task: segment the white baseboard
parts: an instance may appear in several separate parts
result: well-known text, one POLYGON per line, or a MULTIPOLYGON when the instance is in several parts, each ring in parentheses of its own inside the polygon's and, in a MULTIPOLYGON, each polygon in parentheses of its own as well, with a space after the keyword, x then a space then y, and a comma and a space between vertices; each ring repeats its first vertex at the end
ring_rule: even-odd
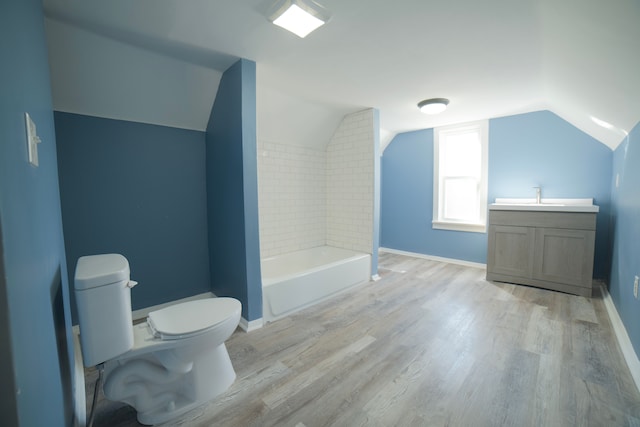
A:
POLYGON ((634 349, 625 327, 605 285, 600 285, 605 306, 613 327, 614 332, 626 362, 628 366, 637 388, 640 392, 640 361, 634 349))
POLYGON ((247 321, 244 317, 241 317, 239 324, 240 327, 246 332, 250 332, 254 330, 262 328, 264 324, 263 319, 264 318, 255 319, 251 321, 247 321))
POLYGON ((74 346, 74 389, 74 427, 85 427, 87 420, 86 406, 85 379, 84 369, 79 338, 79 329, 76 324, 72 329, 73 342, 74 346))
POLYGON ((467 261, 449 258, 435 256, 405 251, 387 248, 380 247, 378 252, 385 252, 395 254, 408 256, 442 262, 483 269, 486 269, 486 264, 467 261))

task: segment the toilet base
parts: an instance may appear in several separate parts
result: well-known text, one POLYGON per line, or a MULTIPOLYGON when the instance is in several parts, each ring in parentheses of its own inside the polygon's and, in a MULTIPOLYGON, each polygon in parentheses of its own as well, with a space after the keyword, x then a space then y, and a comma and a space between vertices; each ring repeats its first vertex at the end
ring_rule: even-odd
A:
POLYGON ((138 422, 147 425, 155 425, 174 419, 199 406, 210 401, 227 390, 235 380, 236 375, 224 343, 212 349, 206 350, 197 355, 194 359, 192 368, 187 373, 171 371, 161 364, 158 358, 152 354, 137 358, 122 361, 106 362, 104 392, 108 399, 127 403, 136 409, 138 422))

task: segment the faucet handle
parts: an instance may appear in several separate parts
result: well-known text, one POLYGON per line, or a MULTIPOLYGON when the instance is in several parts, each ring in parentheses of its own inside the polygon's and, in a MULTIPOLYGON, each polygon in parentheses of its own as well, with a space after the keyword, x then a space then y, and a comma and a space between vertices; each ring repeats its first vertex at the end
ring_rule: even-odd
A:
POLYGON ((535 186, 532 188, 536 189, 536 202, 537 204, 541 204, 541 186, 535 186))

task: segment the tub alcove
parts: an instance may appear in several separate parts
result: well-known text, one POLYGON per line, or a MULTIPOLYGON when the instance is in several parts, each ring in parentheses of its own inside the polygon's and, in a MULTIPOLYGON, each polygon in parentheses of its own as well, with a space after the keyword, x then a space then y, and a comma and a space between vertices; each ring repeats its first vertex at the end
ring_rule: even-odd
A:
POLYGON ((278 319, 337 295, 350 288, 367 283, 377 271, 378 217, 377 209, 379 196, 379 148, 378 115, 376 110, 369 109, 344 116, 327 144, 319 147, 300 144, 279 142, 258 138, 258 182, 261 268, 263 300, 263 320, 267 322, 278 319))

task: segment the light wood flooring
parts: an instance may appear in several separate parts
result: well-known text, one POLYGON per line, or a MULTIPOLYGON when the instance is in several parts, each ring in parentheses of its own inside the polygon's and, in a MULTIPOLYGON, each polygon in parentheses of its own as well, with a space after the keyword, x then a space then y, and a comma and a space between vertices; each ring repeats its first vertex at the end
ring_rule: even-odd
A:
MULTIPOLYGON (((186 426, 475 426, 640 426, 640 397, 616 341, 601 296, 590 299, 540 289, 485 281, 485 270, 385 253, 380 256, 381 278, 248 334, 238 329, 226 343, 238 377, 226 394, 167 425, 186 426)), ((102 399, 98 404, 95 426, 138 426, 132 407, 102 399)), ((92 393, 96 371, 88 371, 87 400, 92 393)))

